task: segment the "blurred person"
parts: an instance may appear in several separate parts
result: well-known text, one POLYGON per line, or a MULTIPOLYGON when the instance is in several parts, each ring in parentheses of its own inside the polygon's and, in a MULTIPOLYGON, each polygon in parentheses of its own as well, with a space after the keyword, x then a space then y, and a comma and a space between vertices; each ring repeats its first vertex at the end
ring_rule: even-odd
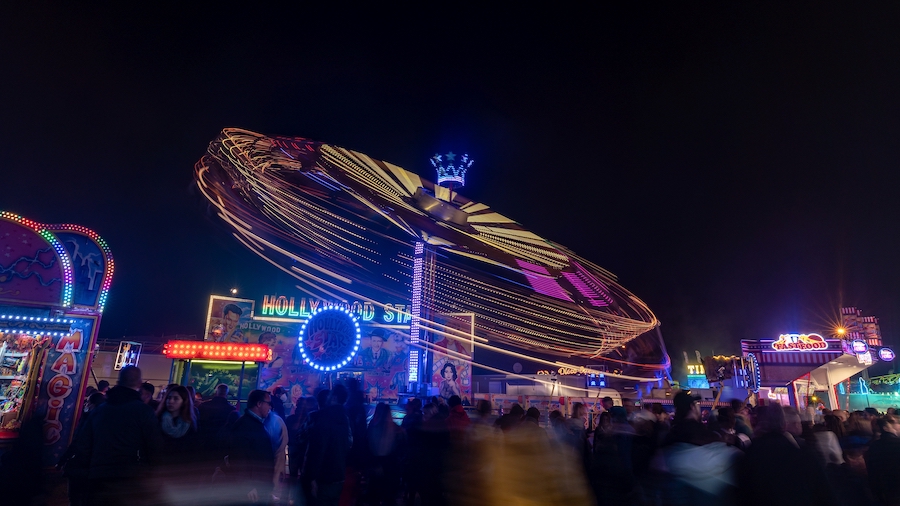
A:
POLYGON ((607 411, 603 411, 593 438, 592 464, 589 476, 599 503, 623 504, 629 502, 633 495, 636 483, 633 462, 633 455, 635 431, 627 420, 627 411, 622 407, 612 407, 607 411))
POLYGON ((103 394, 95 390, 86 400, 81 417, 78 423, 72 442, 56 464, 56 469, 61 469, 68 482, 68 494, 70 506, 88 505, 88 470, 89 463, 85 455, 76 452, 77 444, 82 435, 84 428, 89 422, 90 416, 94 409, 107 400, 103 394))
MULTIPOLYGON (((282 487, 284 475, 287 463, 286 460, 286 454, 289 438, 287 426, 281 416, 278 416, 272 409, 264 420, 264 425, 266 430, 269 435, 272 446, 275 459, 273 467, 273 483, 272 500, 277 503, 283 493, 282 487)), ((275 398, 270 395, 270 399, 275 398)))
POLYGON ((228 401, 229 386, 220 383, 216 388, 214 396, 209 400, 200 404, 197 408, 198 438, 202 453, 207 460, 212 461, 219 465, 226 454, 227 450, 223 433, 227 421, 230 415, 237 412, 236 408, 228 401))
POLYGON ((365 398, 360 381, 355 378, 349 378, 346 383, 348 395, 345 407, 354 443, 350 448, 347 458, 347 470, 345 474, 344 485, 341 496, 341 504, 348 504, 356 501, 361 491, 363 472, 368 465, 367 424, 368 410, 365 404, 365 398))
POLYGON ((153 398, 155 391, 155 387, 151 384, 147 382, 143 382, 141 386, 141 400, 155 411, 156 411, 160 404, 160 403, 153 398))
POLYGON ((345 478, 347 464, 346 459, 353 441, 351 430, 344 405, 348 396, 347 388, 338 383, 332 390, 325 407, 319 410, 311 420, 309 446, 302 473, 309 478, 312 495, 315 496, 316 506, 336 506, 339 502, 345 478))
POLYGON ((470 420, 468 415, 462 405, 461 399, 459 395, 453 395, 448 400, 449 414, 447 421, 448 429, 453 433, 464 433, 468 428, 470 424, 470 420))
POLYGON ((248 395, 246 412, 230 427, 230 442, 228 455, 229 469, 229 481, 235 480, 239 496, 230 500, 251 504, 269 504, 273 487, 272 479, 275 457, 271 439, 264 422, 271 412, 271 395, 263 390, 254 390, 248 395))
POLYGON ((97 390, 101 393, 105 395, 107 394, 110 388, 110 384, 108 381, 104 380, 100 380, 98 383, 97 390))
POLYGON ((447 472, 451 450, 450 443, 450 436, 446 417, 442 416, 440 406, 447 406, 429 403, 424 406, 422 428, 419 434, 417 448, 418 455, 410 455, 423 466, 420 474, 419 491, 423 506, 441 506, 447 503, 444 487, 444 477, 447 472))
POLYGON ((723 407, 718 409, 717 420, 717 429, 714 431, 722 441, 741 450, 746 450, 751 443, 751 439, 746 435, 737 431, 736 428, 737 417, 734 411, 731 407, 723 407))
POLYGON ((405 436, 403 432, 392 419, 390 407, 384 403, 378 403, 367 429, 367 436, 368 448, 371 458, 366 473, 368 484, 368 495, 370 504, 378 506, 394 506, 400 489, 400 460, 405 442, 405 436))
POLYGON ((407 401, 406 408, 406 414, 401 423, 401 428, 405 431, 408 445, 406 455, 403 464, 403 480, 405 485, 404 502, 408 505, 415 504, 416 496, 419 492, 422 480, 421 476, 425 471, 426 462, 427 458, 425 454, 423 439, 421 432, 424 421, 424 412, 421 399, 412 398, 407 401))
POLYGON ((304 503, 308 505, 314 505, 316 500, 313 494, 313 488, 312 479, 310 475, 312 471, 307 465, 307 461, 309 453, 309 443, 312 436, 312 428, 323 411, 328 405, 329 398, 331 397, 331 390, 327 389, 322 389, 315 392, 315 407, 310 411, 307 419, 301 427, 301 438, 307 441, 307 445, 303 457, 299 463, 299 477, 300 487, 304 503))
POLYGON ((525 412, 523 408, 519 404, 515 403, 510 409, 509 412, 498 417, 495 423, 498 428, 505 432, 513 428, 521 422, 525 412))
POLYGON ((846 429, 844 438, 841 442, 842 447, 849 448, 863 448, 868 446, 872 439, 873 434, 872 430, 872 426, 867 414, 861 411, 855 411, 850 413, 845 424, 846 429))
POLYGON ((274 388, 271 394, 272 404, 272 412, 284 420, 286 416, 285 413, 285 403, 287 399, 286 391, 280 386, 274 388))
POLYGON ((285 422, 288 432, 288 461, 291 489, 289 500, 300 505, 304 496, 300 479, 300 471, 308 445, 308 432, 303 430, 311 414, 318 409, 318 405, 314 397, 306 397, 298 399, 294 414, 290 415, 285 422))
POLYGON ((673 397, 675 412, 671 428, 653 465, 654 471, 662 477, 660 492, 664 504, 681 505, 706 503, 715 500, 727 503, 734 500, 736 473, 735 467, 741 454, 740 450, 729 446, 723 442, 701 422, 701 412, 698 405, 699 397, 682 390, 673 397))
POLYGON ((88 465, 88 476, 90 485, 89 500, 91 504, 143 504, 153 500, 147 481, 158 458, 160 442, 159 424, 153 410, 141 400, 140 391, 142 383, 141 369, 133 366, 126 366, 119 371, 117 385, 108 391, 105 402, 94 408, 75 450, 86 458, 88 465))
POLYGON ((869 482, 873 496, 880 504, 888 506, 900 506, 900 495, 895 488, 900 481, 900 428, 900 420, 894 415, 885 415, 877 420, 882 437, 872 442, 865 456, 866 465, 868 472, 869 482))
MULTIPOLYGON (((760 413, 758 424, 758 433, 738 467, 738 505, 757 506, 764 504, 775 506, 793 506, 799 504, 814 504, 824 506, 836 505, 837 501, 823 469, 812 452, 802 448, 793 434, 787 430, 789 424, 785 417, 786 413, 778 403, 773 403, 760 413), (791 480, 780 480, 776 489, 771 490, 758 486, 774 475, 781 476, 791 476, 791 480)), ((793 417, 794 413, 789 410, 788 416, 793 417)))
POLYGON ((740 399, 732 399, 730 402, 731 408, 735 415, 735 425, 734 429, 737 433, 744 434, 748 438, 752 438, 753 434, 752 428, 750 422, 750 417, 746 405, 740 399))
POLYGON ((604 411, 609 411, 614 406, 614 402, 612 398, 608 396, 601 398, 601 405, 604 411))

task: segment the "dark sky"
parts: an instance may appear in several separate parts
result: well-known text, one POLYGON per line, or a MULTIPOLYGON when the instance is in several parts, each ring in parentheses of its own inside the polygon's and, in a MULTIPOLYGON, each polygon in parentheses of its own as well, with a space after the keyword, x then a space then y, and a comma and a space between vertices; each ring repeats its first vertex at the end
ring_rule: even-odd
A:
POLYGON ((174 7, 166 3, 90 5, 21 2, 5 7, 0 23, 0 168, 3 184, 0 208, 43 222, 73 222, 94 229, 110 243, 117 267, 100 337, 202 333, 208 294, 236 286, 253 299, 287 282, 231 238, 192 187, 192 167, 222 127, 239 127, 269 134, 296 135, 345 146, 432 177, 428 158, 439 150, 468 151, 477 161, 463 192, 612 271, 661 318, 664 337, 676 362, 682 349, 739 353, 739 339, 772 337, 781 331, 826 330, 842 301, 879 317, 888 342, 897 343, 900 335, 897 174, 900 158, 900 9, 896 6, 833 8, 816 5, 640 6, 633 2, 591 10, 534 8, 417 10, 378 7, 367 10, 258 7, 220 2, 174 7))

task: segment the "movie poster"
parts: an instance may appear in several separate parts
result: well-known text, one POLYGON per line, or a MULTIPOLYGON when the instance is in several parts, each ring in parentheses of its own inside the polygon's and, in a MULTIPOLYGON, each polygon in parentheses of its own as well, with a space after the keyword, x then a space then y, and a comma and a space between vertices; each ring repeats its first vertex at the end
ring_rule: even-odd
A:
POLYGON ((253 316, 254 301, 246 299, 211 295, 209 304, 206 330, 204 339, 208 341, 240 343, 257 342, 249 340, 249 336, 245 336, 244 332, 248 328, 253 316))
POLYGON ((436 326, 456 338, 441 334, 434 334, 431 379, 432 387, 436 389, 442 398, 448 399, 453 395, 460 395, 464 405, 471 405, 472 393, 472 361, 474 353, 474 314, 470 313, 436 315, 435 319, 436 326))
POLYGON ((408 334, 400 330, 387 327, 363 326, 363 333, 361 347, 353 363, 353 367, 362 370, 364 378, 363 393, 372 402, 379 400, 396 401, 399 397, 399 393, 405 390, 408 383, 409 339, 408 334))

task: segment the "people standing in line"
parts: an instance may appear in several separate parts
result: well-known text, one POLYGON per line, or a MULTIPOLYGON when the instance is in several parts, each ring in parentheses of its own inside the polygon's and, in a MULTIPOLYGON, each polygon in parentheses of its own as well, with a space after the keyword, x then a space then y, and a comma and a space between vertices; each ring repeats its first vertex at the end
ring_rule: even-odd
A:
POLYGON ((348 395, 347 388, 339 384, 334 386, 329 398, 327 406, 319 411, 313 419, 310 429, 310 441, 303 473, 310 478, 312 495, 316 498, 316 506, 338 506, 345 478, 349 449, 353 443, 351 430, 344 405, 348 395))
POLYGON ((345 477, 345 481, 341 496, 341 505, 355 503, 361 492, 362 484, 362 476, 368 464, 369 457, 366 432, 367 426, 368 411, 360 382, 354 378, 349 378, 346 384, 348 392, 348 396, 345 406, 354 442, 347 457, 347 471, 345 477))
POLYGON ((198 435, 204 458, 220 466, 227 452, 225 447, 226 439, 223 433, 229 415, 236 413, 236 409, 228 400, 229 386, 220 383, 215 390, 215 395, 209 400, 200 404, 198 408, 198 435))
POLYGON ((108 391, 106 402, 95 408, 84 430, 84 437, 80 438, 75 451, 82 454, 88 459, 89 493, 91 504, 143 504, 152 500, 151 490, 146 482, 158 457, 160 441, 159 423, 152 409, 141 400, 140 393, 142 382, 141 370, 133 365, 120 369, 117 386, 108 391))
POLYGON ((272 480, 275 458, 271 439, 264 422, 271 410, 271 397, 268 392, 261 390, 254 390, 248 395, 246 412, 231 426, 228 455, 229 469, 229 482, 232 475, 237 483, 238 497, 231 499, 250 504, 266 504, 270 503, 273 486, 272 480))
MULTIPOLYGON (((316 424, 317 419, 328 405, 329 398, 331 397, 331 390, 323 389, 316 392, 315 399, 316 408, 310 412, 306 421, 301 427, 301 433, 300 437, 310 443, 312 435, 312 429, 316 424)), ((311 475, 313 471, 307 464, 310 455, 309 448, 310 444, 308 443, 300 464, 299 479, 301 491, 303 496, 304 504, 311 505, 316 504, 316 499, 313 493, 313 479, 311 475)))

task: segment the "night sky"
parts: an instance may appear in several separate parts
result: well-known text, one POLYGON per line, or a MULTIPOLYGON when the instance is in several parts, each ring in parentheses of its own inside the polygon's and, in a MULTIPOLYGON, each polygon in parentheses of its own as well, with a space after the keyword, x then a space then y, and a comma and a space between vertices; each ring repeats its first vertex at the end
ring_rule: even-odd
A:
POLYGON ((236 286, 250 299, 293 286, 279 272, 242 247, 210 212, 192 183, 192 168, 222 127, 238 127, 273 135, 300 136, 344 146, 433 178, 428 158, 439 151, 467 152, 477 160, 462 192, 617 274, 621 283, 649 304, 662 321, 662 332, 674 361, 681 362, 681 350, 739 354, 739 338, 770 338, 784 331, 826 331, 842 302, 879 317, 888 344, 900 344, 900 268, 897 257, 900 210, 897 198, 900 124, 900 7, 843 10, 818 6, 709 5, 698 7, 622 5, 585 11, 513 4, 492 11, 455 5, 445 11, 374 8, 368 10, 259 7, 219 2, 177 7, 164 3, 89 5, 20 2, 6 7, 0 19, 0 172, 3 181, 0 208, 43 222, 72 222, 92 228, 108 241, 117 264, 100 338, 202 333, 208 296, 236 286))

